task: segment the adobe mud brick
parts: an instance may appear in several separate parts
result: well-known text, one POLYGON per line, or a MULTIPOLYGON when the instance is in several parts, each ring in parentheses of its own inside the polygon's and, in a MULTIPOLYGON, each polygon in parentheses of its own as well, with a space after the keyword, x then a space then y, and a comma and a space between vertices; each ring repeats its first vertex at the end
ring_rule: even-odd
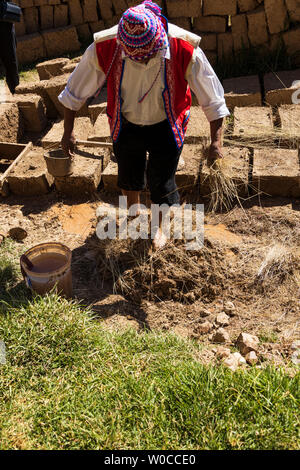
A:
POLYGON ((205 115, 200 106, 192 106, 190 110, 190 119, 187 128, 185 139, 185 143, 190 144, 196 144, 202 143, 206 146, 210 140, 210 125, 205 115))
MULTIPOLYGON (((59 94, 63 91, 66 85, 69 78, 69 74, 65 74, 53 78, 49 80, 41 82, 39 83, 43 83, 44 88, 56 109, 59 115, 62 117, 64 116, 64 106, 60 102, 58 98, 59 94)), ((87 105, 85 103, 79 111, 77 111, 76 116, 89 116, 87 105)))
POLYGON ((177 186, 180 193, 186 193, 192 191, 197 183, 199 182, 199 178, 200 168, 204 159, 204 146, 200 144, 193 144, 185 143, 182 152, 181 156, 185 163, 182 169, 177 170, 175 177, 177 186))
POLYGON ((45 5, 40 7, 40 20, 41 30, 45 30, 52 29, 54 25, 54 10, 53 6, 47 5, 45 5))
POLYGON ((42 36, 38 33, 27 35, 17 38, 17 54, 18 60, 20 64, 30 63, 42 58, 46 56, 46 50, 44 42, 42 36))
POLYGON ((88 106, 88 109, 91 122, 94 125, 97 119, 100 114, 106 115, 106 112, 107 104, 105 101, 104 103, 92 105, 88 106))
POLYGON ((228 58, 232 56, 233 52, 233 36, 231 32, 225 32, 227 33, 222 33, 218 34, 218 57, 221 59, 228 58))
POLYGON ((273 34, 281 32, 285 30, 289 27, 289 23, 288 18, 286 6, 284 0, 264 0, 264 6, 266 14, 268 26, 270 33, 273 34))
POLYGON ((237 11, 237 0, 203 0, 203 14, 204 16, 211 15, 227 16, 228 15, 235 15, 237 11))
POLYGON ((90 134, 88 140, 93 141, 106 142, 110 142, 111 140, 111 136, 109 124, 107 115, 103 113, 99 114, 94 125, 93 129, 90 134))
POLYGON ((12 142, 14 143, 19 142, 23 135, 24 131, 24 124, 22 116, 16 103, 4 103, 0 105, 0 124, 1 122, 0 131, 0 141, 5 142, 12 142))
POLYGON ((59 4, 54 7, 54 28, 64 27, 68 25, 69 20, 68 15, 68 6, 63 4, 59 4))
POLYGON ((224 33, 226 30, 226 19, 222 17, 214 16, 209 16, 207 17, 202 17, 194 18, 193 29, 196 32, 220 33, 224 33))
POLYGON ((257 46, 262 45, 268 42, 268 35, 266 19, 265 12, 261 7, 247 14, 248 28, 248 35, 250 42, 254 47, 257 46))
POLYGON ((26 33, 29 34, 36 33, 39 29, 39 24, 38 9, 34 7, 30 7, 32 8, 25 8, 23 12, 25 25, 26 33))
MULTIPOLYGON (((297 81, 300 81, 300 69, 295 70, 287 71, 266 74, 264 77, 265 97, 265 102, 272 106, 277 106, 285 104, 292 104, 292 96, 296 90, 300 88, 300 82, 292 88, 292 84, 297 81)), ((300 98, 300 91, 299 96, 300 98)))
POLYGON ((285 1, 290 19, 294 22, 300 22, 300 9, 299 0, 285 0, 285 1))
POLYGON ((90 22, 99 20, 98 19, 97 8, 97 0, 82 0, 82 7, 83 13, 84 23, 90 22))
MULTIPOLYGON (((200 144, 184 144, 181 157, 184 159, 185 164, 183 168, 177 171, 175 177, 178 188, 181 193, 186 193, 193 190, 199 179, 199 173, 202 162, 204 158, 204 147, 200 144)), ((104 185, 104 189, 109 192, 120 192, 117 182, 118 178, 118 164, 112 161, 111 160, 103 172, 102 179, 104 185)))
POLYGON ((262 102, 262 97, 260 84, 258 76, 254 75, 250 76, 228 79, 224 80, 223 83, 224 90, 226 103, 229 108, 251 106, 260 106, 262 102))
POLYGON ((201 1, 197 0, 167 0, 167 14, 169 18, 188 17, 197 17, 201 15, 201 1))
POLYGON ((61 177, 55 178, 55 186, 58 191, 64 194, 76 197, 92 194, 96 192, 101 179, 101 174, 110 157, 110 151, 107 149, 103 149, 91 150, 90 148, 75 150, 74 154, 75 158, 74 163, 74 169, 72 174, 66 177, 61 177))
POLYGON ((42 62, 36 65, 36 68, 39 75, 40 80, 47 80, 59 75, 63 75, 64 73, 63 67, 70 63, 70 59, 66 58, 57 58, 59 59, 54 59, 47 61, 42 62))
POLYGON ((233 138, 237 140, 253 142, 267 143, 275 137, 275 134, 273 124, 272 109, 269 107, 235 107, 234 112, 234 123, 233 138))
POLYGON ((45 80, 38 82, 23 83, 17 87, 15 93, 18 94, 36 94, 40 96, 43 100, 44 104, 46 108, 46 115, 49 119, 53 119, 57 118, 58 113, 52 101, 46 91, 45 86, 48 82, 45 80))
POLYGON ((265 148, 263 149, 255 149, 254 153, 253 168, 253 175, 252 184, 258 191, 272 196, 291 197, 300 197, 300 175, 298 153, 296 150, 265 148))
POLYGON ((15 100, 23 117, 24 125, 25 130, 31 132, 40 132, 44 130, 48 123, 45 113, 45 109, 42 98, 38 95, 25 94, 27 95, 15 95, 15 100))
POLYGON ((98 5, 100 10, 101 16, 102 19, 106 21, 107 20, 111 19, 113 16, 114 15, 112 7, 112 1, 110 0, 98 0, 98 5))
POLYGON ((78 40, 77 32, 76 28, 72 26, 67 26, 69 27, 55 29, 42 32, 42 36, 44 40, 46 51, 48 56, 57 56, 64 53, 76 51, 80 49, 80 44, 78 40))
POLYGON ((14 194, 22 196, 34 196, 48 193, 53 182, 53 178, 47 171, 42 149, 33 149, 22 158, 7 176, 7 180, 10 191, 14 194))
MULTIPOLYGON (((249 168, 250 154, 249 149, 242 147, 223 147, 224 174, 228 177, 232 179, 232 181, 236 187, 238 195, 244 198, 248 193, 249 168)), ((209 197, 214 189, 210 187, 209 177, 210 173, 210 168, 207 160, 205 160, 202 167, 200 175, 200 194, 205 197, 209 197)))
MULTIPOLYGON (((42 147, 47 149, 52 148, 58 148, 60 145, 61 139, 63 135, 64 131, 64 121, 60 120, 53 124, 53 125, 49 132, 42 138, 41 143, 42 147)), ((80 117, 75 119, 74 126, 74 131, 75 137, 79 140, 87 140, 90 133, 93 132, 93 127, 91 123, 89 118, 84 117, 80 117)))
POLYGON ((278 110, 279 121, 280 125, 279 140, 280 145, 289 148, 299 148, 300 138, 300 105, 282 105, 278 110))
POLYGON ((250 11, 256 8, 257 6, 257 0, 237 0, 238 6, 240 12, 245 12, 250 11))

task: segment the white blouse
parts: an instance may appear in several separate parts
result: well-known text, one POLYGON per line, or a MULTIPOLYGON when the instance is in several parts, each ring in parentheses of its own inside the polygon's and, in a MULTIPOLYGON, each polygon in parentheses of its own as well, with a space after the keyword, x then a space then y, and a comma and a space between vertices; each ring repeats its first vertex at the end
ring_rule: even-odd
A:
MULTIPOLYGON (((146 64, 133 61, 127 57, 122 57, 125 61, 124 72, 121 88, 122 106, 122 113, 128 121, 141 125, 151 125, 166 119, 166 115, 162 96, 162 92, 165 86, 164 79, 164 60, 169 60, 169 49, 157 55, 146 64), (142 102, 138 101, 151 89, 142 102)), ((185 77, 191 89, 194 93, 209 122, 222 118, 230 114, 226 105, 224 97, 224 90, 220 82, 203 51, 198 47, 195 51, 185 77)), ((88 98, 92 97, 105 82, 105 75, 99 65, 94 42, 87 49, 78 65, 71 75, 65 88, 59 96, 59 100, 65 107, 75 111, 79 110, 88 98)))

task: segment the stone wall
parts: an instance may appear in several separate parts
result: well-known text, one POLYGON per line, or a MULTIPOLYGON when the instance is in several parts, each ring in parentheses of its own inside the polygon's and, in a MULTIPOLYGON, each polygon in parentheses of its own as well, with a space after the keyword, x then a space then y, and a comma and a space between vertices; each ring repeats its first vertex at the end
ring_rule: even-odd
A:
MULTIPOLYGON (((266 53, 276 50, 282 41, 295 66, 300 66, 300 0, 157 0, 158 4, 163 7, 163 11, 170 21, 186 29, 196 32, 202 36, 202 46, 212 63, 224 57, 239 53, 243 49, 251 46, 265 49, 266 53)), ((43 58, 57 56, 80 48, 80 43, 90 41, 94 32, 110 27, 118 22, 122 12, 130 6, 141 2, 133 0, 13 0, 22 7, 23 15, 21 23, 15 25, 18 38, 18 55, 21 63, 31 62, 43 58)))

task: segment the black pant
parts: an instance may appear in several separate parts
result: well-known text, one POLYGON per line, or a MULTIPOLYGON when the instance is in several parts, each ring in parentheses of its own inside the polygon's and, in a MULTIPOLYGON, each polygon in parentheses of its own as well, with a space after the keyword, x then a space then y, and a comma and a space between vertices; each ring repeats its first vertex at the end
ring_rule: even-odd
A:
POLYGON ((19 83, 18 66, 16 50, 16 44, 15 29, 13 24, 8 22, 0 22, 0 59, 3 64, 5 68, 7 85, 12 93, 14 93, 16 87, 19 83))
POLYGON ((169 205, 178 204, 180 200, 175 180, 175 175, 181 151, 176 145, 174 136, 170 126, 167 120, 157 124, 146 126, 141 126, 133 124, 122 118, 122 128, 118 140, 114 145, 114 151, 118 165, 118 185, 121 189, 129 191, 140 191, 144 189, 147 182, 151 195, 151 201, 156 204, 165 204, 169 205), (147 151, 149 154, 149 159, 147 163, 147 151))

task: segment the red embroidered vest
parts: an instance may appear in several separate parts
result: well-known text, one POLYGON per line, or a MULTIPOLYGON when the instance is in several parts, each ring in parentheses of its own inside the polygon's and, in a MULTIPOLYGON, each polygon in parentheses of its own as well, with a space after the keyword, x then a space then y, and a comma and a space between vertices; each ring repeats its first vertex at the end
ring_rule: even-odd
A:
MULTIPOLYGON (((191 103, 192 101, 190 88, 185 78, 185 73, 193 55, 194 47, 186 40, 181 38, 169 37, 170 49, 170 59, 165 59, 165 88, 162 93, 166 115, 173 132, 178 149, 182 147, 189 119, 191 103)), ((96 37, 96 49, 99 65, 106 75, 108 95, 107 111, 112 139, 116 142, 120 132, 122 123, 121 106, 121 86, 125 62, 122 58, 122 50, 117 44, 116 37, 108 37, 108 38, 98 41, 96 37)))

